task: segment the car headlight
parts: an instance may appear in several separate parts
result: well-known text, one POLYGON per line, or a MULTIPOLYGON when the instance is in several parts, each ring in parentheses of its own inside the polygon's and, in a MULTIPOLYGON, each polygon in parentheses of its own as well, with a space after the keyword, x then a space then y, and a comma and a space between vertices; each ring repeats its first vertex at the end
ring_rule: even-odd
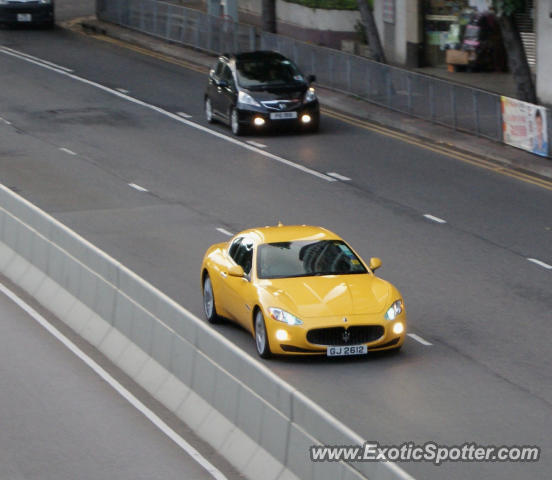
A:
POLYGON ((398 315, 402 313, 403 309, 403 304, 402 300, 396 300, 387 311, 385 314, 385 318, 390 321, 395 320, 395 319, 398 315))
POLYGON ((280 322, 286 323, 289 325, 301 325, 303 324, 302 320, 301 320, 288 312, 279 308, 269 307, 269 311, 271 318, 280 322))
POLYGON ((240 91, 238 95, 238 102, 243 104, 255 106, 259 107, 261 106, 259 102, 254 99, 253 97, 246 93, 242 91, 240 91))
POLYGON ((315 101, 317 98, 315 91, 316 90, 312 87, 309 87, 305 95, 304 99, 304 103, 307 103, 315 101))

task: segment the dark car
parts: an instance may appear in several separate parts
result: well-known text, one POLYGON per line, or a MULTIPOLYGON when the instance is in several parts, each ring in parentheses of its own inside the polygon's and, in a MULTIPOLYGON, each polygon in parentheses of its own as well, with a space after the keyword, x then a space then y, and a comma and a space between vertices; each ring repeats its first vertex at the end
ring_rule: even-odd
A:
POLYGON ((54 0, 0 0, 0 24, 17 25, 38 25, 50 28, 54 26, 54 0))
POLYGON ((262 130, 271 125, 293 125, 309 131, 317 131, 319 124, 319 104, 314 89, 310 84, 316 80, 313 74, 306 78, 292 61, 276 52, 266 50, 221 56, 210 72, 208 83, 204 98, 206 120, 211 123, 216 120, 229 124, 234 135, 240 135, 251 129, 262 130))

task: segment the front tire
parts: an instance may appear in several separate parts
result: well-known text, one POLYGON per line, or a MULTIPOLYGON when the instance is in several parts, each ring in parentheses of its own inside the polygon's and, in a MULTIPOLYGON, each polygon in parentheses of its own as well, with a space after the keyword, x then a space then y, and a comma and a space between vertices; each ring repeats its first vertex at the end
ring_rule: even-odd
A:
POLYGON ((235 136, 242 136, 245 132, 245 127, 240 124, 239 121, 239 117, 238 112, 236 108, 232 108, 230 114, 230 124, 232 132, 235 136))
POLYGON ((204 105, 205 113, 205 117, 208 123, 214 123, 212 105, 211 101, 209 97, 206 97, 205 100, 204 105))
POLYGON ((259 308, 255 315, 254 323, 255 337, 256 348, 258 353, 261 358, 269 358, 271 354, 266 327, 263 314, 259 308))
POLYGON ((203 285, 203 300, 204 312, 208 322, 212 324, 219 322, 220 318, 217 313, 216 310, 215 300, 212 285, 209 274, 205 274, 203 285))

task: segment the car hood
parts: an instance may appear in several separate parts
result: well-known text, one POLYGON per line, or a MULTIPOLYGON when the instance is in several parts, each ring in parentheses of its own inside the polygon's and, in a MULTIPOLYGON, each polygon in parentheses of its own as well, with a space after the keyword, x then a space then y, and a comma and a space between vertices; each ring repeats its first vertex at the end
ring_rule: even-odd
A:
POLYGON ((391 287, 389 283, 373 275, 367 274, 357 274, 355 275, 340 275, 276 279, 268 281, 264 288, 273 296, 274 303, 301 318, 374 314, 382 311, 390 305, 391 287))
POLYGON ((307 88, 306 86, 292 86, 290 87, 267 87, 261 90, 253 89, 244 89, 246 92, 258 101, 281 100, 302 100, 307 88))

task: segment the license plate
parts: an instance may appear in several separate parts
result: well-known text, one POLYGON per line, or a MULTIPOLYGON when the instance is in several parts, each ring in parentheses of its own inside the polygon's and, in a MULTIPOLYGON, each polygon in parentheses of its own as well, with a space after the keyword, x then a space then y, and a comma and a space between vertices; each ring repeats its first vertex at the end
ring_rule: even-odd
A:
POLYGON ((280 112, 270 113, 270 119, 274 120, 281 119, 293 119, 297 118, 297 112, 293 111, 294 112, 280 112))
POLYGON ((17 21, 20 22, 31 22, 32 20, 32 15, 28 13, 22 13, 24 14, 19 13, 21 14, 17 14, 17 21))
POLYGON ((327 347, 327 356, 346 356, 366 354, 368 351, 367 345, 357 345, 353 346, 343 346, 327 347))

